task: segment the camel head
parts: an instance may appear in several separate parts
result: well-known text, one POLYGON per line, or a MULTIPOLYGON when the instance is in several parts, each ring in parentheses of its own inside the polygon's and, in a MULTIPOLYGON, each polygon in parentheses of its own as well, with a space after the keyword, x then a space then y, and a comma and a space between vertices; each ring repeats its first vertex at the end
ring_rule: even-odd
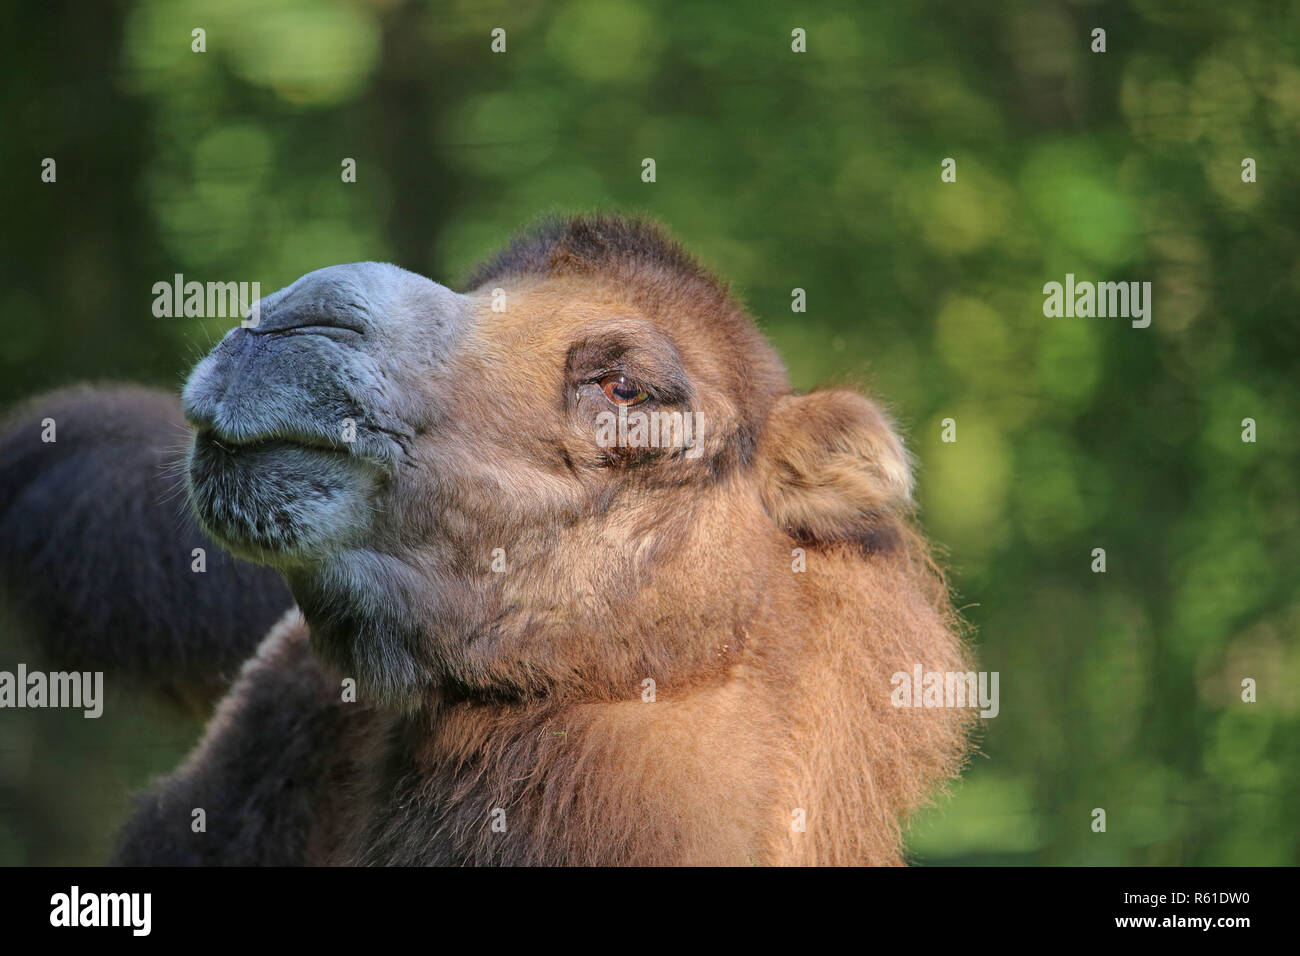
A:
MULTIPOLYGON (((794 395, 778 357, 725 287, 653 225, 595 216, 546 223, 527 232, 472 274, 462 293, 391 265, 368 262, 320 268, 266 298, 195 367, 183 392, 184 410, 195 431, 188 472, 190 499, 206 530, 235 553, 279 568, 309 621, 314 649, 380 698, 410 704, 430 692, 513 698, 560 694, 613 699, 636 696, 644 677, 675 688, 718 682, 744 661, 765 622, 783 618, 794 630, 809 586, 790 570, 795 549, 833 549, 863 563, 907 548, 910 465, 897 437, 874 403, 849 389, 794 395)), ((778 653, 778 637, 768 636, 764 652, 778 653)))

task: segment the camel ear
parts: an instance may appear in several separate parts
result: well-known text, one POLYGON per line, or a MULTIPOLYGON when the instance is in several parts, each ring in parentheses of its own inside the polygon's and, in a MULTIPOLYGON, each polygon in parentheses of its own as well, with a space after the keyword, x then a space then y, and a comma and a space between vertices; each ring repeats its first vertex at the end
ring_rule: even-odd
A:
POLYGON ((758 453, 763 504, 774 521, 797 539, 813 543, 850 540, 878 545, 894 526, 889 517, 910 508, 913 483, 908 454, 883 413, 869 399, 848 390, 831 390, 782 397, 775 405, 764 430, 758 453))

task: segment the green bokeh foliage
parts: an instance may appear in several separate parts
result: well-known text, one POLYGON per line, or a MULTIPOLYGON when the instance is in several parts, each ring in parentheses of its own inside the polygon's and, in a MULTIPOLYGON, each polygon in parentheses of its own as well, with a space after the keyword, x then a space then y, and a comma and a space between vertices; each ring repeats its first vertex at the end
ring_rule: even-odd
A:
MULTIPOLYGON (((465 1, 427 5, 391 0, 138 0, 116 4, 8 5, 0 200, 5 216, 0 294, 0 403, 73 379, 127 378, 173 386, 228 322, 153 318, 151 285, 172 276, 260 282, 268 292, 319 266, 361 259, 388 260, 452 283, 521 224, 548 210, 606 208, 655 216, 728 279, 784 355, 797 387, 832 381, 863 384, 889 403, 918 457, 921 520, 942 544, 984 668, 1001 672, 1002 703, 963 782, 913 828, 911 847, 919 863, 1244 864, 1300 862, 1300 440, 1300 234, 1300 6, 1196 0, 1109 2, 682 4, 667 0, 465 1), (1042 285, 1065 276, 1153 282, 1153 324, 1142 331, 1119 319, 1044 318, 1042 285), (58 159, 58 185, 38 181, 43 157, 58 159), (1258 680, 1258 703, 1240 702, 1241 678, 1258 680), (1092 28, 1107 29, 1107 53, 1089 52, 1092 28), (792 28, 807 30, 808 53, 791 53, 792 28), (957 159, 957 182, 940 183, 942 158, 957 159), (494 27, 507 29, 507 53, 489 52, 494 27), (342 158, 356 158, 357 183, 340 182, 342 158), (1258 183, 1241 182, 1242 158, 1257 160, 1258 183), (1107 549, 1107 574, 1089 571, 1095 547, 1107 549), (940 442, 942 419, 957 420, 958 442, 940 442), (807 313, 790 311, 792 288, 807 290, 807 313), (656 159, 657 183, 641 182, 642 158, 656 159), (1239 440, 1245 417, 1257 420, 1258 442, 1239 440), (207 53, 190 51, 193 28, 206 29, 207 53), (1090 830, 1095 807, 1107 809, 1108 832, 1090 830)), ((175 762, 197 728, 124 698, 100 730, 0 713, 0 859, 17 862, 98 862, 130 788, 175 762)))

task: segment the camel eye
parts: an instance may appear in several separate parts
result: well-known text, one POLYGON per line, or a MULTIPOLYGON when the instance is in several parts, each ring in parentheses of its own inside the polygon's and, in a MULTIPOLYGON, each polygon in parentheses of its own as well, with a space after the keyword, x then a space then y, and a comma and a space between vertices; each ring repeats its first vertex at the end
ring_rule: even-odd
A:
POLYGON ((622 406, 633 406, 641 403, 648 399, 648 393, 632 380, 620 373, 604 376, 600 383, 600 387, 609 401, 614 404, 622 406))

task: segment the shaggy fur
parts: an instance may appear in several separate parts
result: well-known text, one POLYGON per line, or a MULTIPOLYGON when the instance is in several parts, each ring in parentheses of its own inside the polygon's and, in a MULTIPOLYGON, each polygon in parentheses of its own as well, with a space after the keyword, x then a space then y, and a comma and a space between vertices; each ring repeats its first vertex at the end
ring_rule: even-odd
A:
POLYGON ((521 864, 900 864, 906 819, 961 769, 971 710, 891 706, 891 674, 971 669, 943 583, 912 520, 908 456, 887 420, 867 398, 844 389, 793 395, 779 359, 721 285, 655 227, 608 217, 543 223, 475 274, 465 295, 371 263, 320 271, 278 294, 259 331, 234 331, 191 376, 185 406, 199 433, 189 479, 201 520, 220 539, 281 569, 303 612, 274 629, 220 707, 203 742, 182 768, 141 798, 116 858, 125 863, 521 864), (593 440, 593 421, 611 402, 601 384, 613 372, 635 380, 647 408, 693 412, 704 422, 697 448, 605 449, 593 440), (377 452, 334 447, 311 389, 398 437, 377 452), (314 459, 332 468, 328 506, 285 513, 273 537, 262 527, 314 459), (191 808, 206 808, 208 831, 192 833, 191 808), (361 689, 357 703, 341 700, 346 677, 361 689), (507 311, 492 309, 494 289, 508 295, 507 311))
POLYGON ((159 690, 208 712, 265 632, 294 602, 282 580, 272 570, 236 560, 202 534, 184 499, 182 469, 186 445, 192 440, 174 395, 130 386, 92 388, 81 386, 40 395, 12 411, 0 427, 0 587, 5 607, 40 648, 45 667, 105 672, 109 683, 159 690), (194 548, 206 551, 206 573, 192 571, 194 548), (54 419, 57 441, 42 442, 43 420, 54 419))

